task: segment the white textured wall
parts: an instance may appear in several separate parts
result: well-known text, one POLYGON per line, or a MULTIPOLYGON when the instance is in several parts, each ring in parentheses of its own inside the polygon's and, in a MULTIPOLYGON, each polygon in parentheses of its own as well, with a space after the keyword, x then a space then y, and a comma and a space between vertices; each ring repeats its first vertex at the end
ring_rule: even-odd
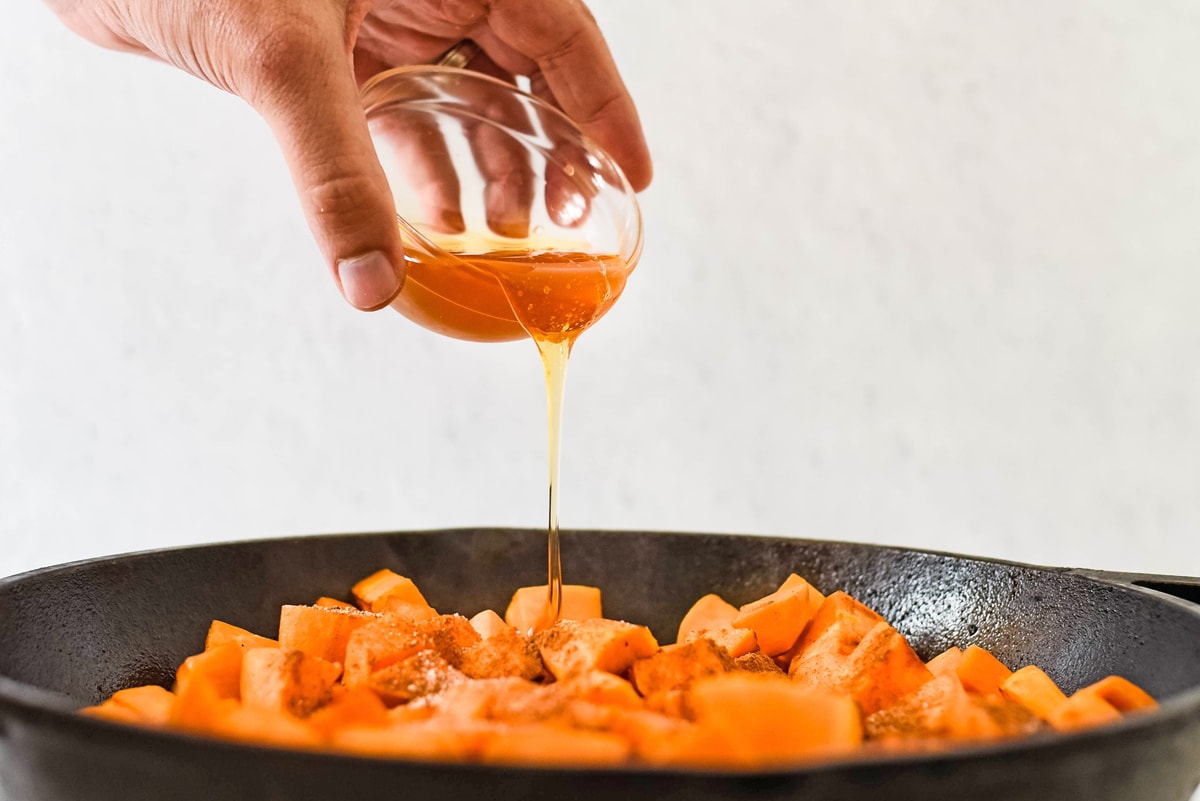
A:
MULTIPOLYGON (((564 525, 773 533, 898 543, 1048 563, 1200 574, 1200 87, 1200 14, 1193 0, 981 3, 759 0, 737 13, 729 3, 596 0, 595 7, 642 112, 658 167, 655 184, 644 196, 648 248, 622 304, 577 347, 568 382, 563 507, 564 525)), ((343 303, 326 275, 265 128, 242 103, 167 68, 95 49, 67 33, 33 0, 7 5, 0 46, 0 574, 97 554, 192 542, 301 533, 490 524, 541 525, 544 519, 544 414, 540 364, 530 343, 485 347, 439 339, 390 312, 363 316, 343 303)))

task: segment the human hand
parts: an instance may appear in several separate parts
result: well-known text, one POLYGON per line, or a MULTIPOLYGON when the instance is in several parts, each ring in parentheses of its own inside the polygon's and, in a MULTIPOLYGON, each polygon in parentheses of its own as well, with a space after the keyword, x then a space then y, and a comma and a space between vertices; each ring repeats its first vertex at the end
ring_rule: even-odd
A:
POLYGON ((95 44, 159 58, 244 99, 267 121, 283 153, 311 229, 346 300, 361 310, 386 307, 401 289, 404 272, 403 252, 392 197, 367 129, 358 94, 357 83, 388 67, 432 61, 459 41, 470 38, 484 50, 471 66, 500 77, 529 76, 532 92, 559 107, 620 163, 635 190, 646 188, 651 178, 650 159, 635 109, 597 25, 581 0, 46 0, 67 26, 95 44))

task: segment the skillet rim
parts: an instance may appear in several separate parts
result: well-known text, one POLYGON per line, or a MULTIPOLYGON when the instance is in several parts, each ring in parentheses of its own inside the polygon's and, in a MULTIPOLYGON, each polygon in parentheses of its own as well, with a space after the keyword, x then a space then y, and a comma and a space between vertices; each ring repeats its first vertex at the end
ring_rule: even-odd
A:
MULTIPOLYGON (((845 770, 857 771, 903 767, 931 768, 979 759, 1019 756, 1023 753, 1090 745, 1150 730, 1196 725, 1200 714, 1200 683, 1162 701, 1157 711, 1128 717, 1108 726, 1068 733, 1048 732, 1025 737, 920 751, 853 755, 764 769, 690 769, 637 765, 571 768, 453 762, 368 756, 320 749, 289 748, 228 740, 184 731, 143 727, 80 715, 78 703, 63 694, 0 675, 0 719, 14 712, 27 722, 44 723, 84 740, 95 735, 163 747, 200 747, 246 755, 287 756, 323 760, 330 765, 397 765, 399 770, 408 767, 466 770, 475 772, 543 776, 559 775, 700 776, 731 779, 791 777, 845 770)), ((1132 579, 1200 584, 1200 577, 1121 573, 1083 568, 1055 567, 937 550, 855 541, 829 540, 785 535, 621 529, 564 529, 569 536, 596 534, 624 536, 713 537, 730 540, 764 540, 805 545, 864 547, 880 552, 903 553, 1030 570, 1146 596, 1200 619, 1200 604, 1134 583, 1132 579)), ((442 536, 481 531, 544 535, 544 529, 513 527, 463 526, 451 528, 289 535, 174 546, 98 556, 32 569, 0 578, 0 591, 21 583, 83 567, 124 562, 182 552, 324 540, 361 539, 417 535, 442 536)))

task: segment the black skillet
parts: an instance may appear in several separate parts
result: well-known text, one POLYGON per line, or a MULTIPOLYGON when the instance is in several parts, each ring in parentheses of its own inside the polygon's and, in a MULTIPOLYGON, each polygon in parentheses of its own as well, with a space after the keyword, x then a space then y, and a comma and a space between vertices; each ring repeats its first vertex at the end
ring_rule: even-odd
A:
POLYGON ((667 643, 688 605, 708 591, 740 604, 773 590, 790 571, 802 574, 820 588, 846 590, 883 613, 925 658, 953 644, 983 644, 1011 666, 1037 663, 1068 691, 1114 672, 1138 682, 1163 702, 1161 711, 1100 730, 915 756, 867 757, 795 770, 750 775, 654 770, 550 770, 390 761, 262 748, 121 726, 76 715, 71 711, 131 684, 168 681, 180 660, 201 648, 208 621, 217 617, 269 635, 275 630, 282 603, 307 603, 321 594, 345 597, 353 581, 383 566, 414 577, 435 608, 471 614, 484 608, 503 609, 515 587, 544 582, 544 532, 485 529, 282 539, 152 552, 49 568, 0 581, 0 783, 7 801, 62 799, 253 801, 441 799, 566 799, 626 801, 769 799, 904 801, 1011 799, 1111 801, 1185 801, 1200 782, 1200 584, 1190 579, 1143 578, 1035 567, 904 549, 775 538, 631 532, 568 532, 563 547, 567 580, 603 587, 606 616, 646 623, 667 643))

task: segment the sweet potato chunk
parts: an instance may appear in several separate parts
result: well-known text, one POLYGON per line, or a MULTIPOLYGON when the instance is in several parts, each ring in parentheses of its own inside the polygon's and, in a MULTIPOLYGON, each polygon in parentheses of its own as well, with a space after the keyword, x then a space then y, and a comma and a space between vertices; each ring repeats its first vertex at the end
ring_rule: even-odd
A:
MULTIPOLYGON (((500 627, 479 642, 463 650, 460 668, 464 674, 473 679, 513 676, 531 680, 537 679, 544 675, 545 669, 539 649, 531 639, 498 619, 500 627)), ((472 625, 478 632, 478 626, 472 625)))
POLYGON ((287 712, 298 717, 305 717, 330 700, 333 686, 341 673, 341 666, 305 652, 261 648, 247 651, 243 660, 241 675, 241 698, 244 706, 287 712))
POLYGON ((352 727, 338 731, 331 739, 331 745, 336 749, 368 756, 443 761, 458 761, 476 758, 484 740, 495 727, 484 723, 439 719, 430 719, 425 721, 395 724, 384 727, 352 727))
POLYGON ((245 652, 239 643, 231 641, 187 658, 177 671, 175 689, 177 693, 183 693, 193 682, 201 682, 211 686, 216 698, 240 699, 240 680, 243 658, 245 652))
POLYGON ((315 748, 321 744, 320 735, 302 721, 282 710, 251 705, 233 705, 222 710, 216 715, 211 732, 218 735, 254 743, 263 743, 296 748, 315 748))
POLYGON ((751 673, 760 673, 781 676, 787 675, 775 660, 757 651, 738 656, 734 660, 734 669, 751 673))
POLYGON ((212 620, 205 640, 205 650, 211 650, 231 642, 237 643, 244 649, 255 647, 279 647, 278 641, 255 634, 243 628, 217 620, 212 620))
POLYGON ((385 611, 386 601, 390 600, 418 608, 430 608, 428 602, 412 580, 387 569, 382 569, 356 583, 352 589, 352 594, 363 610, 375 612, 385 611))
POLYGON ((789 666, 798 655, 821 643, 818 649, 827 652, 837 651, 848 655, 875 625, 883 621, 882 617, 844 592, 839 591, 830 594, 820 606, 796 643, 781 658, 789 666))
POLYGON ((468 620, 470 624, 482 638, 486 639, 496 634, 515 629, 507 624, 494 610, 488 609, 480 612, 468 620))
POLYGON ((752 767, 779 765, 845 752, 862 743, 863 732, 859 710, 854 701, 843 695, 805 688, 785 679, 733 673, 696 681, 689 690, 697 726, 717 736, 721 742, 726 758, 734 765, 752 767))
POLYGON ((344 689, 339 686, 334 688, 329 702, 308 716, 305 721, 312 729, 327 738, 333 736, 337 731, 348 728, 381 727, 388 724, 387 708, 376 693, 366 688, 344 689))
POLYGON ((355 630, 378 619, 376 614, 334 607, 286 605, 281 608, 279 631, 279 647, 285 651, 301 651, 329 662, 344 662, 348 639, 355 630))
POLYGON ((367 685, 385 704, 392 706, 441 691, 452 685, 464 682, 467 678, 433 650, 424 650, 396 662, 370 675, 367 685))
MULTIPOLYGON (((504 618, 507 623, 522 632, 532 631, 542 620, 545 615, 549 590, 547 585, 518 588, 506 610, 504 618)), ((602 617, 602 602, 599 588, 583 585, 572 585, 564 584, 562 587, 560 620, 583 620, 602 617)))
POLYGON ((1067 700, 1066 696, 1050 677, 1039 668, 1031 665, 1020 669, 1000 683, 1000 691, 1003 696, 1022 705, 1041 720, 1048 721, 1053 709, 1067 700))
POLYGON ((1064 702, 1056 706, 1049 714, 1047 722, 1057 731, 1073 731, 1118 722, 1121 718, 1121 713, 1107 701, 1096 693, 1076 692, 1064 702))
POLYGON ((678 629, 677 642, 683 642, 692 634, 701 631, 731 627, 739 609, 716 594, 708 594, 697 600, 684 616, 678 629))
POLYGON ((1012 675, 1012 671, 997 659, 987 650, 971 644, 964 651, 955 672, 964 687, 967 691, 983 695, 991 695, 999 693, 1002 682, 1012 675))
POLYGON ((447 615, 416 622, 400 616, 385 615, 380 618, 356 630, 350 637, 346 646, 344 683, 350 687, 363 685, 372 673, 424 650, 432 650, 456 669, 462 666, 463 652, 480 641, 480 637, 467 620, 460 615, 447 615))
POLYGON ((1086 693, 1093 694, 1101 698, 1122 713, 1156 709, 1159 705, 1148 693, 1123 677, 1113 675, 1109 676, 1078 691, 1078 693, 1086 693))
POLYGON ((588 670, 600 670, 620 674, 629 668, 638 659, 649 656, 658 650, 658 645, 648 628, 620 621, 596 618, 583 620, 561 620, 552 627, 536 634, 534 640, 550 673, 560 680, 588 670))
POLYGON ((952 646, 936 656, 926 664, 927 667, 934 676, 948 675, 955 675, 959 665, 963 657, 963 651, 956 646, 952 646))
POLYGON ((313 604, 313 606, 328 608, 342 609, 355 611, 359 608, 350 603, 326 596, 320 596, 313 604))
POLYGON ((665 647, 649 657, 634 662, 631 671, 634 685, 643 696, 666 691, 683 689, 699 678, 721 674, 733 670, 735 664, 727 652, 708 639, 700 638, 691 642, 665 647))
POLYGON ((175 698, 172 692, 156 684, 125 689, 117 692, 101 704, 81 710, 85 714, 120 722, 145 724, 154 726, 167 724, 175 698))
POLYGON ((728 626, 726 627, 693 631, 686 635, 681 642, 688 643, 694 642, 699 639, 706 639, 723 648, 731 657, 736 658, 759 650, 757 636, 753 629, 728 626))
POLYGON ((865 714, 869 715, 894 703, 932 678, 931 674, 903 637, 885 622, 876 623, 849 652, 845 653, 847 643, 842 634, 831 628, 826 636, 816 641, 792 661, 789 672, 792 679, 803 685, 847 694, 857 701, 865 714))
POLYGON ((556 725, 532 723, 498 729, 484 741, 481 756, 485 762, 508 764, 522 764, 542 766, 567 766, 590 767, 623 764, 632 750, 629 741, 617 735, 604 732, 579 730, 556 725))
POLYGON ((995 738, 1030 733, 1039 726, 1035 717, 1021 706, 995 695, 987 697, 969 693, 955 674, 943 674, 926 683, 894 704, 866 717, 867 734, 876 739, 919 739, 970 740, 995 738))
POLYGON ((824 600, 823 596, 802 579, 792 576, 787 586, 751 603, 742 606, 731 624, 736 628, 751 629, 756 633, 759 650, 771 657, 788 651, 796 642, 804 629, 824 600))

